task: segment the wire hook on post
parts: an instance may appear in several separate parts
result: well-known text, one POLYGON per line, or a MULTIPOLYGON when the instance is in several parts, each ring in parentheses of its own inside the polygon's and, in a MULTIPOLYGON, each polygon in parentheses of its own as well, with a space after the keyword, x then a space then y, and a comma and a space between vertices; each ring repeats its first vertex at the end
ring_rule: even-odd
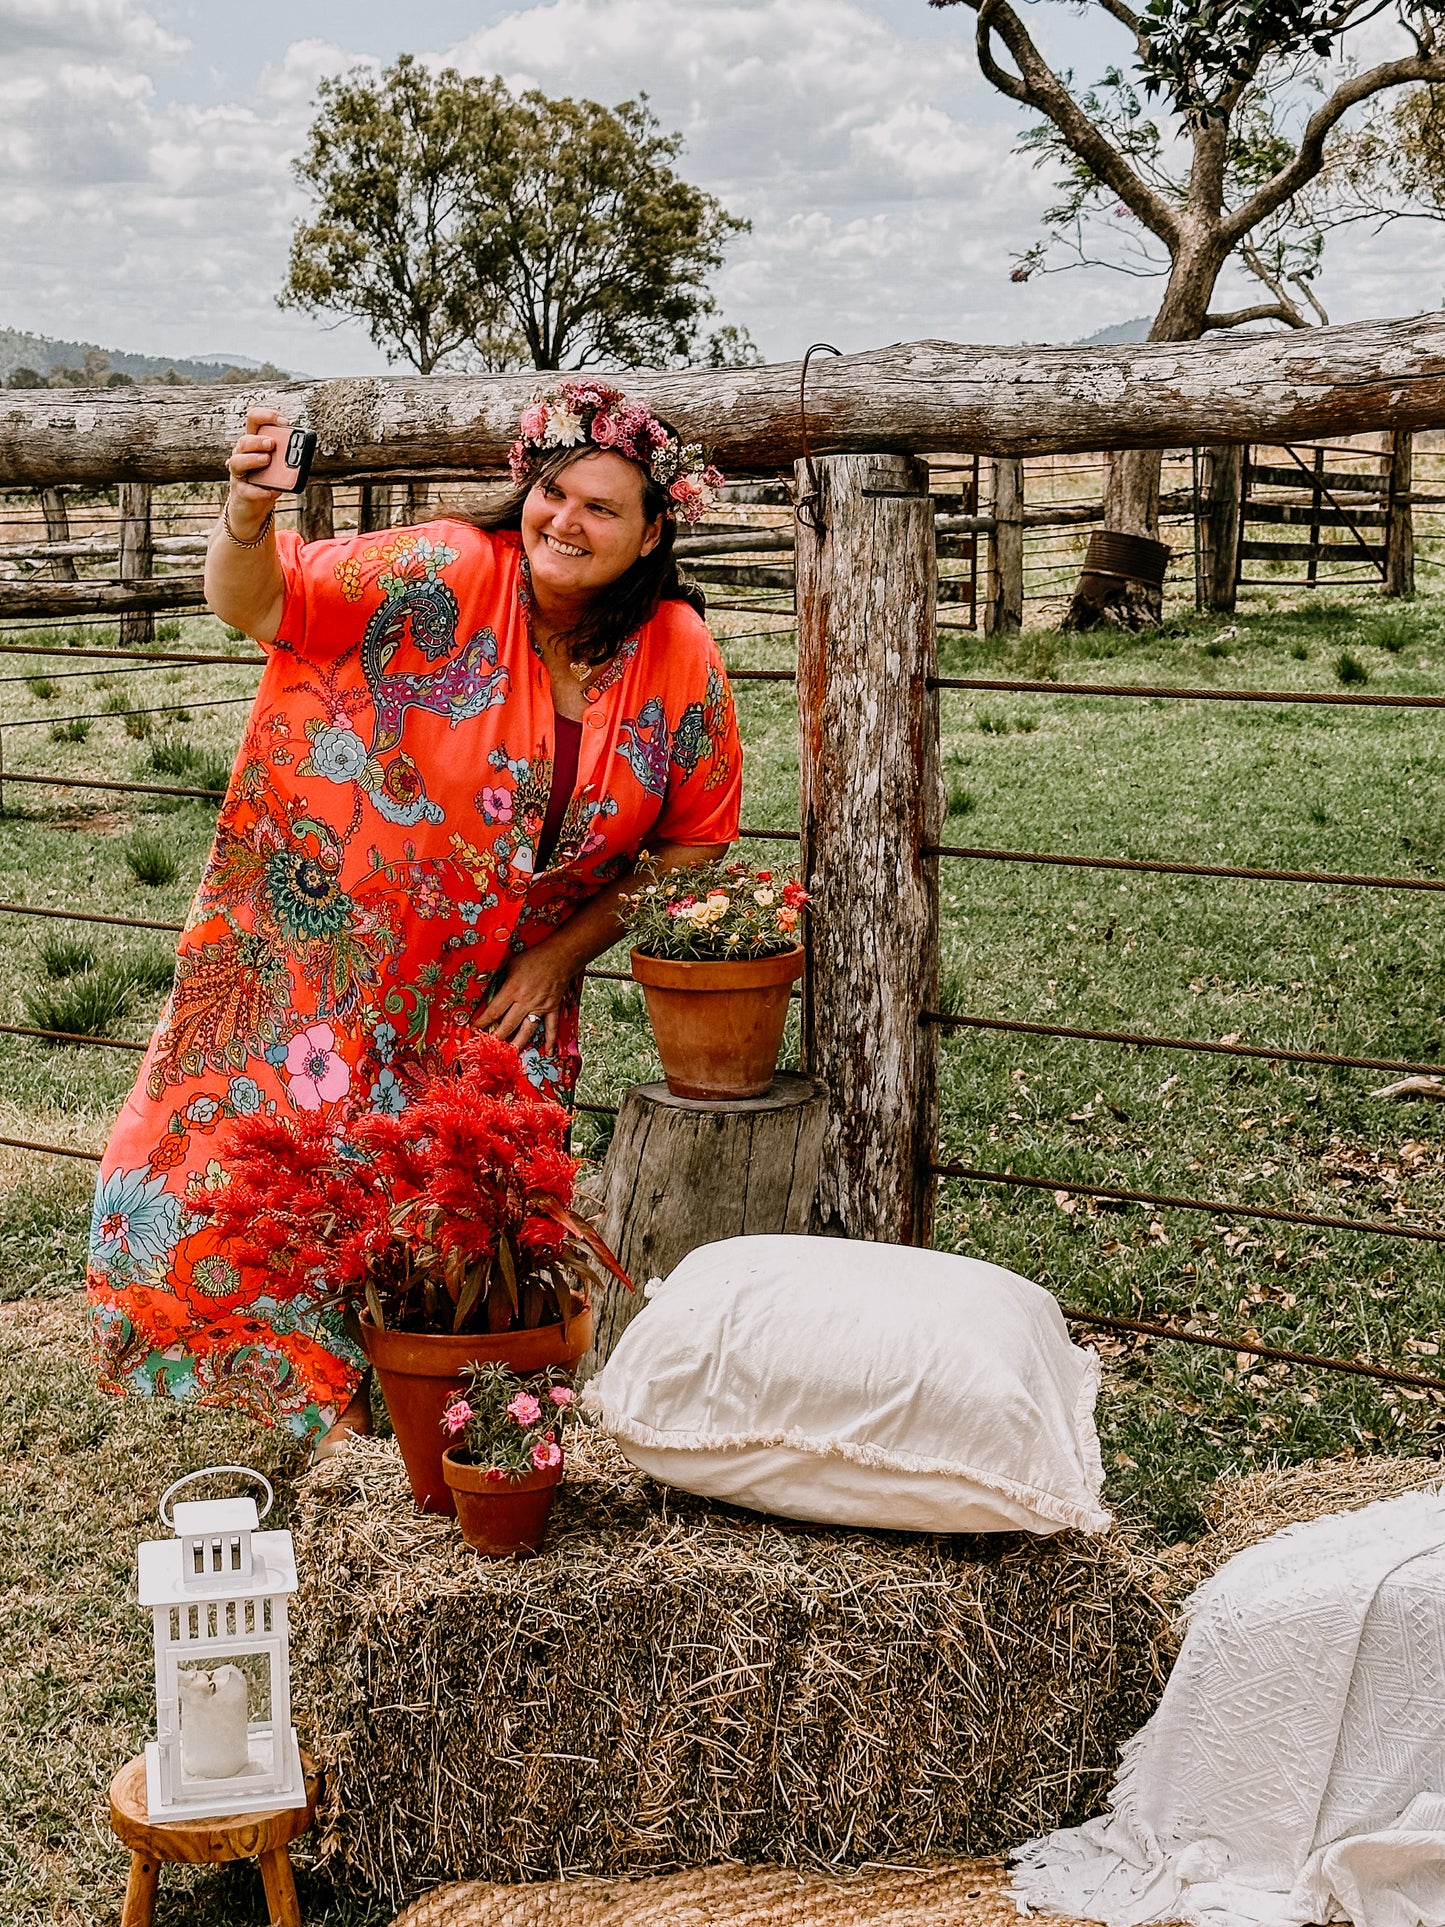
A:
POLYGON ((811 528, 821 542, 825 532, 825 524, 820 505, 820 492, 808 437, 806 405, 806 387, 810 362, 814 354, 821 352, 840 357, 842 352, 827 342, 816 342, 809 347, 805 354, 800 375, 799 396, 799 427, 807 485, 794 504, 797 521, 811 528))

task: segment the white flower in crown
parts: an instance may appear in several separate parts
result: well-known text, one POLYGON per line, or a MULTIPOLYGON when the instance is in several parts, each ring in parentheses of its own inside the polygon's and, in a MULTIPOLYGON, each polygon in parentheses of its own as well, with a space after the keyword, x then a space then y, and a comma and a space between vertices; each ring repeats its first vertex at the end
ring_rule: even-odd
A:
POLYGON ((545 446, 562 447, 574 446, 586 439, 586 433, 583 416, 560 406, 554 405, 549 408, 547 429, 542 439, 545 446))

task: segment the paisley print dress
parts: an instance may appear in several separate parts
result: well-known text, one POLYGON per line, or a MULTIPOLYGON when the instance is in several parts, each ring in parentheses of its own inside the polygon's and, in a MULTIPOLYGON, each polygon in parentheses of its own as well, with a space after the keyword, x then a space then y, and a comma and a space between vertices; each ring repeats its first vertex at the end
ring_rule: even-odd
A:
MULTIPOLYGON (((441 520, 418 528, 305 545, 288 533, 276 538, 286 584, 284 608, 179 950, 173 990, 103 1158, 93 1211, 88 1278, 96 1361, 104 1389, 240 1407, 305 1437, 324 1430, 353 1393, 363 1364, 333 1311, 308 1301, 277 1304, 192 1213, 196 1198, 226 1181, 226 1134, 239 1116, 321 1110, 360 1088, 375 1109, 401 1114, 413 1075, 447 1060, 511 957, 547 935, 598 889, 627 871, 648 839, 727 844, 737 832, 742 765, 730 689, 712 636, 685 603, 667 602, 589 685, 576 785, 551 857, 535 859, 550 795, 556 729, 549 677, 529 641, 520 539, 441 520)), ((577 1080, 579 982, 569 988, 554 1054, 522 1053, 531 1081, 567 1104, 577 1080)))

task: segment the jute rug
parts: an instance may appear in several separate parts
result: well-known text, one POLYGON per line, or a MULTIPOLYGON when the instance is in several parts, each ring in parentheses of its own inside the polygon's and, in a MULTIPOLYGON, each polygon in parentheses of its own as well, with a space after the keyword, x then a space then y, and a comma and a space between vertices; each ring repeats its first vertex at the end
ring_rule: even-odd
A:
POLYGON ((972 1860, 915 1869, 864 1869, 835 1877, 764 1866, 722 1865, 639 1879, 612 1881, 585 1879, 518 1886, 470 1881, 436 1890, 409 1906, 393 1927, 1017 1927, 1018 1914, 1007 1890, 1007 1873, 1001 1862, 972 1860))

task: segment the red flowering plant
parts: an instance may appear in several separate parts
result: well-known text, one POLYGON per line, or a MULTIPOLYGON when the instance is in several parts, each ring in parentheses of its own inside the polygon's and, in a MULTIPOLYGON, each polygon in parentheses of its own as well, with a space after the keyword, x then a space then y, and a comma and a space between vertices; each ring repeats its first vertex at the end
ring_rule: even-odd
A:
POLYGON ((264 1271, 268 1293, 281 1300, 319 1292, 382 1328, 427 1332, 498 1332, 572 1321, 607 1273, 633 1288, 611 1251, 570 1206, 578 1164, 564 1150, 567 1114, 530 1084, 512 1046, 483 1033, 462 1045, 456 1066, 423 1076, 399 1117, 371 1111, 357 1101, 287 1119, 258 1113, 237 1123, 226 1147, 230 1181, 194 1205, 240 1262, 264 1271))
POLYGON ((660 873, 648 865, 644 852, 636 888, 622 899, 620 910, 636 948, 646 956, 669 959, 717 961, 766 958, 794 949, 800 940, 802 913, 811 897, 798 881, 738 860, 719 859, 709 863, 660 873))
POLYGON ((490 1482, 501 1483, 560 1466, 562 1459, 561 1435, 574 1407, 574 1394, 566 1374, 558 1370, 519 1376, 503 1364, 488 1362, 464 1368, 465 1387, 453 1395, 440 1422, 452 1450, 461 1461, 483 1470, 490 1482))

